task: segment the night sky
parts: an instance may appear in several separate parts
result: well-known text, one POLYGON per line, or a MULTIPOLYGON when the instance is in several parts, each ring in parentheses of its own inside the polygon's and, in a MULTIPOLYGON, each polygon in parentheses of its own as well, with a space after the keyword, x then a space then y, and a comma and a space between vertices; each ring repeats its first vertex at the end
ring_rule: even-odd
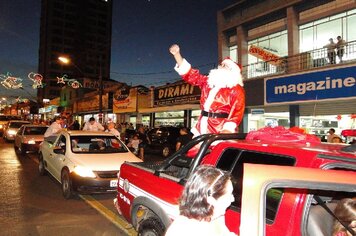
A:
MULTIPOLYGON (((217 61, 217 28, 216 17, 217 11, 226 7, 236 2, 236 0, 115 0, 113 12, 111 78, 132 85, 159 86, 179 79, 178 75, 173 71, 174 61, 168 50, 169 46, 174 43, 178 43, 181 47, 182 54, 195 66, 205 73, 213 67, 217 61)), ((0 74, 6 74, 10 72, 13 76, 22 78, 24 83, 24 90, 8 90, 0 86, 0 96, 19 96, 33 99, 37 91, 30 87, 32 83, 27 77, 28 72, 37 72, 39 40, 40 10, 40 0, 31 1, 14 0, 0 2, 0 74)))

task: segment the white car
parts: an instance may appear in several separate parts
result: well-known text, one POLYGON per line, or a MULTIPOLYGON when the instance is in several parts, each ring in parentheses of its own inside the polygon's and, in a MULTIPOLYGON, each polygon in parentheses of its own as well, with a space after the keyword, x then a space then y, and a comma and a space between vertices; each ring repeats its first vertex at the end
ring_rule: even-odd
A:
POLYGON ((39 145, 43 142, 44 138, 44 134, 49 126, 43 125, 26 124, 21 126, 21 127, 16 134, 14 140, 14 147, 15 151, 19 151, 23 155, 27 153, 27 151, 38 152, 39 148, 39 145))
POLYGON ((16 133, 17 133, 21 126, 26 124, 30 124, 30 122, 29 121, 15 120, 10 120, 6 126, 4 130, 3 137, 7 142, 12 141, 14 141, 16 133))
POLYGON ((63 131, 56 136, 45 138, 44 142, 40 145, 39 152, 39 172, 41 176, 48 172, 57 180, 61 183, 63 195, 66 199, 71 198, 73 194, 77 192, 82 193, 98 193, 116 191, 117 187, 117 175, 120 169, 121 164, 126 161, 131 162, 143 162, 137 157, 126 147, 124 143, 111 133, 105 132, 77 131, 63 131))

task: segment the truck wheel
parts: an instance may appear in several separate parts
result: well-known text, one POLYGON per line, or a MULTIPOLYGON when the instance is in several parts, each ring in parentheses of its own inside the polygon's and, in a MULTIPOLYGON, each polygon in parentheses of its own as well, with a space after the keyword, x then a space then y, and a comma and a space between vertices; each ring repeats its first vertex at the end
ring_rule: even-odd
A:
POLYGON ((45 166, 42 154, 40 152, 39 157, 39 173, 42 177, 43 176, 47 173, 46 172, 45 166))
POLYGON ((167 157, 171 154, 171 151, 169 146, 163 146, 162 150, 161 151, 161 155, 166 158, 167 157))
POLYGON ((66 170, 63 170, 61 176, 62 188, 62 192, 65 199, 70 199, 73 195, 72 185, 71 180, 69 174, 70 173, 66 170))
POLYGON ((160 220, 154 217, 153 217, 146 219, 141 222, 138 229, 138 236, 163 236, 165 232, 165 228, 161 222, 160 221, 160 220))

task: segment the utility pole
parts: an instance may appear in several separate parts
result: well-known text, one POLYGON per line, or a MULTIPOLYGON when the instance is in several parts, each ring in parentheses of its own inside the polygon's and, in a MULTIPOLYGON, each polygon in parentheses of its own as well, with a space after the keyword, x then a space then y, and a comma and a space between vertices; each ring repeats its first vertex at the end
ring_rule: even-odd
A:
POLYGON ((101 55, 99 58, 99 115, 98 113, 99 119, 99 123, 103 124, 103 113, 102 104, 103 106, 102 101, 103 92, 102 69, 102 64, 101 55))

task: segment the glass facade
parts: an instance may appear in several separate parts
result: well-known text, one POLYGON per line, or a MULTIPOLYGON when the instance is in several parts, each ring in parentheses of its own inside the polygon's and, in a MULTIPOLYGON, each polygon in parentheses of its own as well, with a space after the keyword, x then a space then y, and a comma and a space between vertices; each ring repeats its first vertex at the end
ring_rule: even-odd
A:
POLYGON ((155 113, 155 120, 154 127, 167 126, 176 126, 174 127, 184 126, 184 111, 169 111, 165 112, 159 112, 155 113))
MULTIPOLYGON (((259 48, 265 52, 273 54, 280 58, 282 58, 288 55, 288 45, 287 32, 288 31, 285 30, 275 33, 262 37, 249 41, 248 43, 249 51, 252 45, 259 48)), ((280 65, 276 65, 258 57, 254 54, 248 53, 248 69, 247 78, 256 77, 276 73, 281 70, 280 65)))

